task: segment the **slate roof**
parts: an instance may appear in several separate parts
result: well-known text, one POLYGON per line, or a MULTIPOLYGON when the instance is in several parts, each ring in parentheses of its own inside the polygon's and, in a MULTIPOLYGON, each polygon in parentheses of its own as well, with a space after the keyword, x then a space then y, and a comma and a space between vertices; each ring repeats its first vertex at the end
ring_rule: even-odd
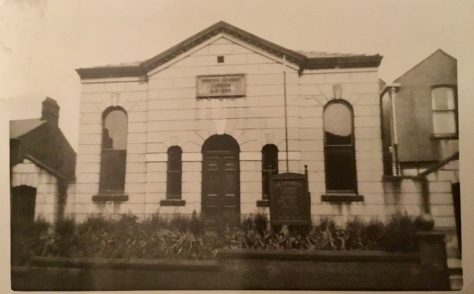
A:
POLYGON ((443 50, 441 49, 437 49, 437 50, 419 62, 404 73, 394 80, 394 82, 400 82, 400 80, 412 71, 414 70, 430 59, 437 54, 441 54, 446 56, 457 62, 457 59, 451 55, 447 53, 443 50))
MULTIPOLYGON (((39 118, 30 119, 14 120, 10 121, 10 166, 13 166, 27 158, 32 161, 37 165, 59 178, 69 181, 73 180, 75 176, 75 170, 76 154, 59 127, 54 123, 50 123, 46 120, 39 118)), ((50 98, 46 98, 45 101, 55 101, 50 98)), ((43 102, 43 108, 45 107, 43 102)))
POLYGON ((38 118, 34 119, 14 120, 10 121, 10 138, 17 138, 28 133, 33 130, 47 122, 38 118))
POLYGON ((220 33, 225 33, 251 44, 280 58, 285 56, 288 61, 299 65, 301 71, 305 69, 355 68, 358 67, 378 67, 382 59, 381 55, 355 55, 349 54, 294 51, 283 47, 252 34, 225 22, 221 21, 190 37, 172 47, 153 57, 137 64, 133 64, 110 66, 104 66, 76 69, 81 79, 111 78, 126 77, 145 77, 148 72, 209 39, 220 33))

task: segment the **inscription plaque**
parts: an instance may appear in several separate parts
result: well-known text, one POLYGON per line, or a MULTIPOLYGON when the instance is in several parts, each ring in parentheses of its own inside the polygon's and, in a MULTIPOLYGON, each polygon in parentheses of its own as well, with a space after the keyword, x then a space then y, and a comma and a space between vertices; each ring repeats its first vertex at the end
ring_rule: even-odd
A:
POLYGON ((245 76, 242 74, 233 74, 231 75, 213 75, 197 76, 197 97, 200 98, 225 97, 238 97, 245 96, 246 92, 245 76))
POLYGON ((270 187, 270 220, 272 225, 311 225, 310 210, 310 197, 308 192, 307 179, 304 174, 290 173, 283 173, 272 177, 270 187))

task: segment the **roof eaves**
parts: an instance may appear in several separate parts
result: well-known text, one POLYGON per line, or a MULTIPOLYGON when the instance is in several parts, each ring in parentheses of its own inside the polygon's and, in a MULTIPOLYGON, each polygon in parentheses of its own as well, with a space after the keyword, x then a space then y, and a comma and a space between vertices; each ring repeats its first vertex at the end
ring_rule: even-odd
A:
POLYGON ((269 41, 222 21, 220 21, 197 33, 157 55, 144 61, 137 65, 119 66, 108 66, 76 69, 81 79, 111 78, 126 77, 145 77, 149 71, 167 62, 216 35, 223 32, 253 45, 276 56, 281 57, 285 56, 288 61, 297 64, 302 69, 319 69, 342 68, 371 67, 378 67, 382 59, 381 55, 374 55, 370 56, 364 55, 325 57, 320 57, 310 58, 299 52, 288 49, 269 41))
MULTIPOLYGON (((72 181, 76 178, 73 176, 74 177, 69 177, 65 175, 62 174, 55 169, 44 163, 33 156, 29 154, 27 154, 23 157, 30 160, 35 164, 57 177, 64 180, 72 181)), ((21 158, 20 162, 22 160, 21 158)))
POLYGON ((368 56, 364 55, 358 56, 336 57, 314 58, 308 58, 304 65, 304 69, 319 69, 342 68, 348 68, 371 67, 378 67, 380 64, 383 56, 382 57, 380 54, 368 56))
POLYGON ((134 77, 141 77, 146 76, 146 70, 140 65, 126 65, 122 66, 107 66, 87 68, 80 68, 75 70, 79 75, 81 79, 86 79, 109 78, 134 77))
POLYGON ((42 120, 38 118, 39 119, 35 119, 17 120, 13 120, 9 123, 20 123, 23 121, 35 121, 37 122, 35 125, 31 126, 27 129, 26 130, 22 130, 22 132, 18 132, 17 134, 12 134, 12 130, 10 128, 10 139, 19 138, 23 137, 28 134, 34 130, 35 130, 41 126, 46 124, 46 121, 42 120))

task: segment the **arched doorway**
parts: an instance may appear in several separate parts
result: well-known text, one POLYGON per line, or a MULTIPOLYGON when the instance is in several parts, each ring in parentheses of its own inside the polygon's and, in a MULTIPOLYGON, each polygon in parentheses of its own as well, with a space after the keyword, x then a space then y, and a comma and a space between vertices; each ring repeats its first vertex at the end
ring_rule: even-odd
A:
POLYGON ((239 146, 237 142, 232 136, 225 135, 214 135, 208 138, 203 145, 202 150, 203 157, 202 172, 202 199, 201 203, 202 212, 206 217, 213 218, 221 216, 240 216, 240 189, 239 146))

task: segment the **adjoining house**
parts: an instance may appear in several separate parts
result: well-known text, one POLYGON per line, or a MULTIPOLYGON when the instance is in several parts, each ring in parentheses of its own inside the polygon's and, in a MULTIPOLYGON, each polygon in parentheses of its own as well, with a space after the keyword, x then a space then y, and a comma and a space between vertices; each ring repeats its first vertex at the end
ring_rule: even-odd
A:
POLYGON ((386 174, 403 175, 416 175, 458 152, 458 139, 457 66, 457 60, 439 48, 433 53, 398 78, 391 84, 385 85, 381 94, 383 109, 383 136, 384 152, 387 156, 386 174))
MULTIPOLYGON (((373 218, 383 219, 399 211, 415 216, 425 213, 432 215, 436 229, 452 232, 456 228, 450 183, 439 177, 428 182, 414 178, 384 178, 384 164, 378 67, 382 59, 381 55, 360 55, 305 52, 290 50, 223 22, 219 22, 150 59, 139 63, 76 69, 82 81, 80 130, 75 189, 68 201, 67 212, 80 221, 92 214, 116 215, 130 213, 143 217, 157 213, 164 215, 201 213, 207 216, 231 211, 239 214, 268 213, 268 176, 286 171, 302 173, 308 165, 310 209, 313 222, 319 222, 321 216, 332 217, 339 225, 356 216, 366 220, 373 218)), ((455 233, 450 244, 457 249, 455 233)))
POLYGON ((460 266, 461 230, 459 163, 459 154, 458 139, 459 135, 458 120, 457 73, 457 60, 439 48, 433 53, 398 78, 392 83, 383 85, 381 92, 383 150, 384 156, 384 173, 387 179, 394 181, 410 178, 424 188, 424 193, 430 204, 427 209, 432 214, 439 229, 445 230, 448 242, 448 255, 452 261, 451 266, 455 268, 460 266), (445 195, 443 200, 438 198, 441 192, 445 195))
POLYGON ((21 229, 30 224, 36 219, 41 218, 52 223, 60 219, 63 215, 69 187, 75 176, 75 164, 76 154, 58 126, 59 112, 59 107, 56 101, 48 97, 43 101, 41 118, 10 121, 10 161, 11 183, 11 206, 12 230, 21 229))

